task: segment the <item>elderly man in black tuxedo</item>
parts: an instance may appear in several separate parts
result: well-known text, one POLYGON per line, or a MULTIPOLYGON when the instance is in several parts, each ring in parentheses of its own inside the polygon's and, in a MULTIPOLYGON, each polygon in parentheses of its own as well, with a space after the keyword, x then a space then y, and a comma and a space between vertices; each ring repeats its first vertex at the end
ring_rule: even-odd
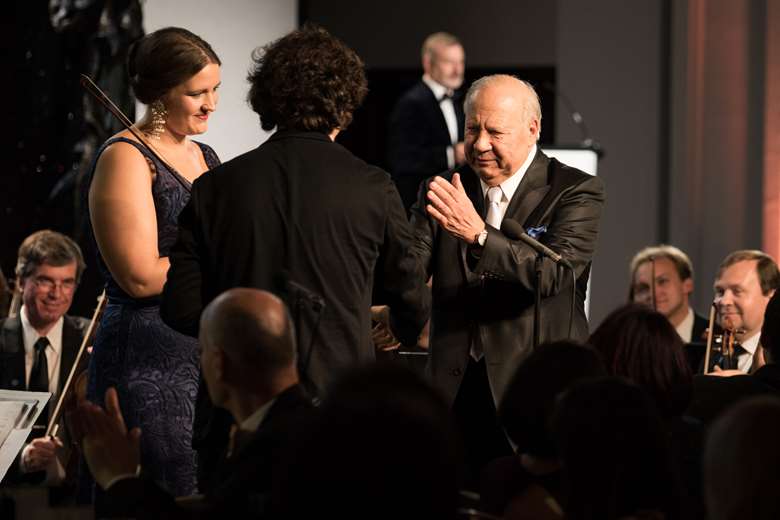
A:
POLYGON ((422 62, 424 73, 422 79, 403 95, 397 103, 391 116, 389 128, 388 159, 392 175, 407 210, 414 202, 419 184, 429 176, 463 163, 464 159, 463 127, 464 123, 463 100, 458 90, 463 84, 465 54, 462 46, 456 37, 444 32, 438 32, 427 37, 422 47, 422 62))
MULTIPOLYGON (((440 175, 421 186, 419 198, 412 210, 412 222, 416 235, 416 252, 433 280, 433 306, 428 370, 433 380, 451 402, 465 438, 466 453, 473 476, 489 459, 509 453, 510 448, 496 418, 495 408, 520 362, 532 351, 536 251, 523 242, 509 237, 501 230, 503 219, 511 219, 536 235, 541 242, 560 254, 573 267, 576 277, 576 295, 571 340, 586 340, 589 331, 583 305, 604 197, 602 180, 550 159, 536 147, 542 121, 538 97, 530 85, 511 76, 498 75, 481 78, 471 86, 465 101, 466 116, 465 141, 467 165, 455 171, 440 175)), ((541 343, 568 338, 572 275, 552 260, 541 260, 541 343)))
MULTIPOLYGON (((85 266, 80 247, 71 239, 55 231, 43 230, 34 233, 25 239, 20 247, 16 266, 17 286, 21 292, 22 305, 18 315, 0 320, 0 389, 52 392, 52 401, 57 398, 72 367, 85 331, 87 320, 66 315, 85 266)), ((19 480, 24 473, 32 474, 25 481, 43 480, 44 474, 48 482, 59 482, 66 475, 55 454, 62 445, 60 438, 40 438, 48 418, 48 413, 54 407, 51 403, 41 415, 33 433, 34 439, 24 447, 18 464, 9 474, 9 480, 19 480)))
MULTIPOLYGON (((282 274, 298 289, 289 301, 294 318, 307 314, 311 318, 297 321, 299 337, 299 371, 306 386, 315 393, 322 392, 339 371, 375 359, 370 312, 374 273, 381 272, 382 290, 395 312, 392 318, 394 333, 406 342, 414 344, 430 313, 430 296, 421 267, 411 251, 412 233, 398 193, 389 176, 380 169, 367 164, 334 141, 337 135, 350 123, 352 115, 367 91, 362 61, 354 52, 323 29, 305 25, 258 52, 251 75, 249 99, 265 130, 277 130, 264 144, 204 174, 193 183, 190 201, 179 217, 179 237, 170 254, 171 264, 161 306, 162 318, 175 329, 194 336, 202 307, 226 289, 242 286, 274 291, 282 274)), ((208 404, 202 391, 195 417, 195 443, 201 457, 214 456, 226 439, 226 427, 208 404)))
POLYGON ((216 514, 229 518, 262 517, 273 477, 285 461, 286 444, 305 424, 313 408, 310 399, 300 384, 297 370, 294 326, 284 303, 271 293, 254 289, 236 288, 225 292, 210 303, 204 311, 200 329, 201 363, 208 391, 214 403, 228 410, 236 422, 230 446, 223 455, 215 475, 215 486, 203 497, 196 497, 177 503, 169 493, 150 480, 143 478, 143 468, 139 468, 139 429, 126 429, 114 389, 109 389, 106 396, 106 410, 87 402, 80 407, 77 421, 83 430, 84 454, 94 477, 107 494, 106 502, 112 515, 152 518, 214 518, 216 514))

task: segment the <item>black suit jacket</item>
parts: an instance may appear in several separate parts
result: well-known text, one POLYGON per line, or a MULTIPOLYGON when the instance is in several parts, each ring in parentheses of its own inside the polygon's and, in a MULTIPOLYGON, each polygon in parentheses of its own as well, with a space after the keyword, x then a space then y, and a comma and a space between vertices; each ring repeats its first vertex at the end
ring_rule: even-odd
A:
MULTIPOLYGON (((470 262, 466 244, 452 237, 425 213, 427 183, 420 190, 419 199, 412 210, 412 221, 416 235, 415 250, 433 278, 433 305, 428 370, 433 380, 453 403, 464 374, 473 337, 478 334, 483 345, 488 376, 495 401, 499 402, 517 366, 531 352, 536 252, 522 242, 509 240, 500 230, 488 226, 488 237, 478 262, 470 262)), ((572 339, 584 341, 589 335, 584 305, 591 260, 595 247, 604 194, 602 181, 548 157, 538 151, 508 206, 505 217, 516 220, 526 228, 543 227, 547 229, 538 239, 570 262, 577 276, 572 339)), ((546 259, 542 262, 540 342, 567 338, 572 282, 568 271, 546 259)), ((469 166, 459 169, 464 187, 476 210, 484 215, 484 198, 477 174, 469 166)))
POLYGON ((694 374, 703 372, 703 363, 706 347, 706 341, 703 336, 709 324, 707 319, 694 312, 694 322, 691 337, 691 342, 686 344, 685 351, 687 361, 691 370, 694 374))
MULTIPOLYGON (((26 390, 25 373, 25 354, 21 318, 18 314, 15 318, 6 318, 0 322, 0 388, 12 390, 26 390)), ((61 359, 60 363, 59 386, 58 391, 60 391, 72 367, 88 323, 87 319, 65 315, 64 317, 61 359)))
POLYGON ((723 412, 741 401, 752 396, 775 393, 780 389, 778 373, 780 367, 766 365, 751 375, 739 375, 728 377, 701 375, 694 376, 693 397, 686 414, 701 420, 704 424, 709 424, 723 412))
MULTIPOLYGON (((301 377, 316 391, 322 391, 338 371, 376 358, 371 337, 370 309, 374 272, 380 271, 385 299, 394 310, 394 329, 400 340, 413 345, 430 312, 430 296, 422 270, 411 251, 412 233, 395 186, 385 172, 364 162, 322 133, 279 131, 261 146, 202 175, 193 184, 190 201, 179 216, 179 237, 169 256, 171 264, 161 306, 162 318, 175 329, 195 337, 202 308, 223 291, 235 287, 251 287, 273 291, 282 272, 293 282, 319 295, 325 303, 316 322, 305 335, 308 344, 299 344, 301 377)), ((211 413, 203 391, 196 413, 195 444, 212 430, 207 418, 211 413)))
MULTIPOLYGON (((11 390, 26 390, 25 371, 25 353, 21 318, 18 314, 16 317, 3 319, 0 323, 0 388, 11 390)), ((58 386, 59 395, 73 365, 89 321, 83 318, 64 315, 62 348, 58 386)), ((18 459, 12 465, 4 481, 11 482, 16 482, 22 479, 27 482, 37 482, 43 479, 44 472, 37 472, 23 477, 17 470, 18 464, 18 459)), ((55 405, 49 404, 50 408, 55 405)))
MULTIPOLYGON (((448 169, 446 150, 452 143, 447 124, 438 101, 431 90, 424 82, 420 81, 400 98, 391 115, 389 129, 388 160, 393 178, 397 185, 405 207, 409 208, 415 202, 418 188, 421 182, 432 175, 448 169)), ((463 141, 465 120, 462 96, 458 92, 453 99, 458 129, 458 141, 463 141)))
POLYGON ((313 409, 310 399, 300 385, 295 385, 280 394, 256 432, 231 457, 222 459, 215 476, 216 486, 201 499, 177 505, 173 497, 152 481, 144 478, 132 478, 119 481, 107 490, 107 503, 111 504, 113 514, 143 518, 214 518, 218 515, 224 518, 254 518, 263 516, 268 495, 271 489, 272 481, 286 461, 286 452, 289 441, 302 429, 313 409))
POLYGON ((360 160, 322 133, 279 131, 258 148, 229 161, 198 178, 192 188, 191 199, 179 217, 179 237, 170 254, 170 268, 161 306, 162 318, 175 329, 193 336, 197 335, 199 317, 203 307, 223 291, 237 286, 273 290, 283 272, 293 281, 324 298, 324 306, 304 374, 321 391, 338 369, 375 359, 371 335, 370 312, 372 284, 375 269, 383 274, 384 292, 395 313, 395 329, 400 339, 413 344, 429 315, 430 297, 422 271, 411 251, 412 233, 395 188, 387 173, 360 160))

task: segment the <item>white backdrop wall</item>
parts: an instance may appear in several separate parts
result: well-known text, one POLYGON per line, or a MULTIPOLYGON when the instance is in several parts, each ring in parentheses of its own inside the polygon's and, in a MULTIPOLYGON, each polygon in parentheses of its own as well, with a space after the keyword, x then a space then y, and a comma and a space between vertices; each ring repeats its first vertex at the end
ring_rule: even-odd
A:
MULTIPOLYGON (((144 19, 144 28, 147 33, 166 26, 179 26, 194 32, 210 43, 222 61, 222 82, 219 105, 216 112, 210 119, 208 132, 195 138, 212 146, 223 162, 256 147, 270 135, 261 130, 258 116, 251 109, 245 100, 248 89, 246 77, 251 61, 251 54, 254 49, 278 38, 297 27, 297 0, 229 0, 225 2, 215 2, 211 0, 150 0, 143 3, 144 19)), ((143 114, 146 108, 139 105, 139 119, 143 114)))

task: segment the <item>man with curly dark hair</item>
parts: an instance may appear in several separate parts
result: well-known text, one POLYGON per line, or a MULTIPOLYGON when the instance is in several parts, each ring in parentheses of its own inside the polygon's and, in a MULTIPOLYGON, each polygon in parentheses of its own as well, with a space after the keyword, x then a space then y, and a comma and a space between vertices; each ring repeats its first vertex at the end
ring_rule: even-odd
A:
MULTIPOLYGON (((171 265, 161 307, 162 318, 175 329, 195 336, 202 308, 221 292, 237 286, 274 290, 283 276, 299 340, 298 365, 303 383, 315 394, 323 390, 340 370, 375 358, 371 329, 370 310, 374 272, 381 273, 383 290, 394 313, 391 317, 392 333, 403 342, 414 344, 429 314, 430 298, 422 270, 411 253, 412 234, 398 193, 388 174, 360 160, 333 140, 348 124, 367 91, 363 63, 354 52, 323 29, 307 25, 256 52, 249 78, 251 87, 248 98, 266 130, 277 129, 266 143, 204 174, 193 184, 190 202, 180 216, 179 238, 170 255, 171 265)), ((202 456, 218 454, 227 437, 227 426, 219 424, 202 391, 196 414, 196 444, 202 456)))

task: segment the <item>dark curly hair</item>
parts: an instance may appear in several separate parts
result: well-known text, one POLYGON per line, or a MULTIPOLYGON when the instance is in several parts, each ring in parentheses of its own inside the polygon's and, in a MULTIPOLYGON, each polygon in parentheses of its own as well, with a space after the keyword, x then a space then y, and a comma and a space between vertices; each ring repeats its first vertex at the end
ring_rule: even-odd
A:
POLYGON ((362 61, 355 52, 324 29, 307 23, 301 28, 254 52, 252 56, 254 63, 247 78, 251 85, 248 100, 254 111, 259 114, 262 128, 267 131, 274 129, 318 131, 329 134, 334 128, 345 129, 351 121, 353 112, 362 102, 367 92, 367 82, 362 61))
POLYGON ((128 51, 127 71, 131 86, 138 100, 147 105, 159 99, 175 87, 183 83, 199 72, 211 62, 221 66, 221 61, 210 45, 204 40, 186 29, 175 27, 167 27, 149 34, 133 43, 128 51))

